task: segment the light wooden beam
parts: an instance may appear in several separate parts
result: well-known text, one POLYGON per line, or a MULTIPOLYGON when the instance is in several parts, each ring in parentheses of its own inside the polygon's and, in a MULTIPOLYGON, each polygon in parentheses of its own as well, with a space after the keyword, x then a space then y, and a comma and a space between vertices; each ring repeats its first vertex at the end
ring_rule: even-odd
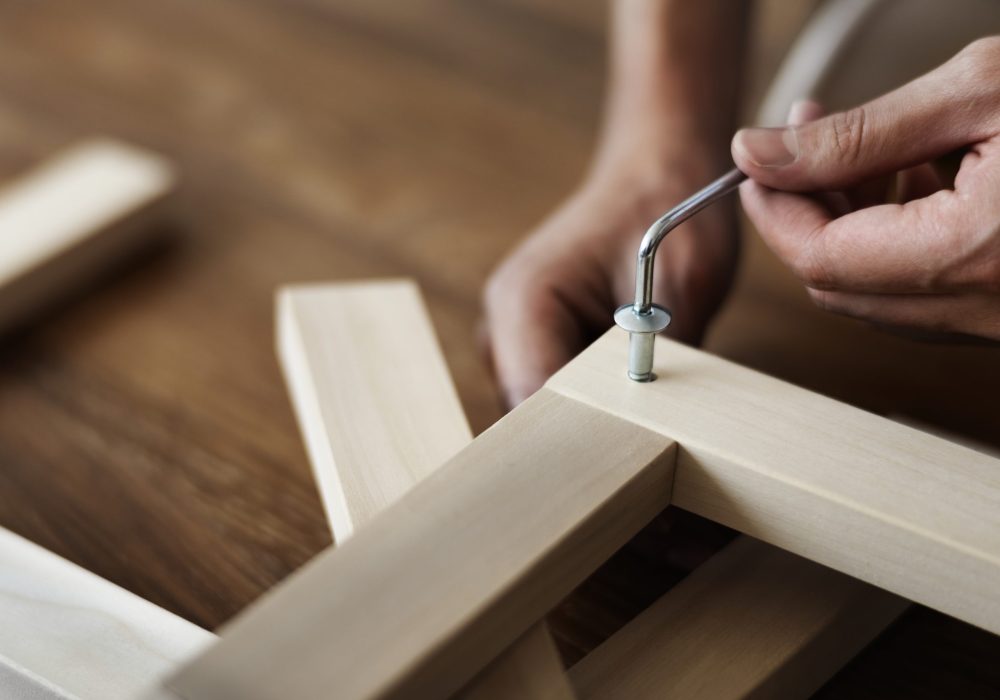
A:
POLYGON ((147 223, 174 187, 174 174, 164 158, 111 139, 86 142, 59 154, 0 191, 0 332, 24 321, 28 315, 65 294, 68 288, 90 279, 110 262, 133 250, 150 230, 147 223))
POLYGON ((206 648, 216 637, 204 630, 35 545, 6 530, 0 529, 0 696, 7 698, 105 700, 133 698, 152 683, 174 671, 181 663, 206 648))
POLYGON ((1000 557, 1000 469, 996 460, 671 342, 658 339, 657 382, 640 385, 625 379, 626 343, 620 332, 611 331, 555 376, 545 388, 480 437, 342 548, 320 557, 232 625, 227 638, 174 677, 169 685, 184 698, 316 696, 331 692, 346 698, 425 692, 443 694, 433 681, 452 663, 467 669, 488 659, 663 507, 673 479, 675 503, 796 553, 995 631, 1000 625, 995 585, 1000 557), (670 457, 673 437, 678 439, 676 479, 670 457))
POLYGON ((473 671, 484 666, 540 618, 669 503, 674 457, 672 441, 544 389, 496 424, 344 544, 323 553, 222 630, 222 640, 166 684, 185 700, 204 698, 302 698, 443 697, 457 690, 473 671))
POLYGON ((412 281, 386 281, 382 282, 288 287, 279 293, 276 316, 278 353, 335 540, 340 544, 468 444, 473 438, 419 293, 412 281))
POLYGON ((625 698, 636 700, 668 698, 711 698, 715 700, 789 700, 808 698, 908 607, 905 600, 857 580, 748 537, 740 537, 695 571, 571 669, 572 682, 580 699, 625 698))
MULTIPOLYGON (((277 323, 278 352, 336 542, 340 544, 471 441, 472 435, 416 284, 403 279, 378 282, 287 287, 278 294, 277 323)), ((545 622, 539 622, 475 678, 461 694, 466 700, 517 697, 526 700, 567 700, 573 696, 559 656, 545 622)))
POLYGON ((547 389, 679 442, 673 504, 995 633, 1000 632, 1000 471, 1000 460, 827 398, 666 339, 657 339, 657 381, 641 385, 625 379, 627 345, 623 334, 611 330, 549 381, 547 389))

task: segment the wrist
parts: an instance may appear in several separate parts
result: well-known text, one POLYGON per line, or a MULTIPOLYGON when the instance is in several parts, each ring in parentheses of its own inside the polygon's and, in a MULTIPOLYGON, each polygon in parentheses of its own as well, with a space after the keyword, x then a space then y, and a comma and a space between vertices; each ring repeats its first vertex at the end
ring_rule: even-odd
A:
POLYGON ((694 131, 681 127, 669 126, 649 129, 641 128, 617 129, 615 134, 609 134, 602 138, 586 176, 586 183, 627 182, 639 191, 677 190, 694 190, 700 188, 733 166, 726 142, 720 143, 694 131))

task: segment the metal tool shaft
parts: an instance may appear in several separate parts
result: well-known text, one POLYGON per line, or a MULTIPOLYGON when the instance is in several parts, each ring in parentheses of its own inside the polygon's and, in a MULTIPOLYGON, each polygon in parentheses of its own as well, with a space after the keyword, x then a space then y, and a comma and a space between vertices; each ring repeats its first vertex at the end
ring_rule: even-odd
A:
POLYGON ((666 327, 670 320, 669 312, 653 303, 654 259, 659 245, 670 231, 705 208, 733 191, 747 176, 735 168, 671 209, 651 225, 642 239, 637 256, 635 299, 633 304, 621 307, 615 314, 616 323, 630 333, 629 368, 629 377, 636 381, 652 381, 654 335, 666 327))

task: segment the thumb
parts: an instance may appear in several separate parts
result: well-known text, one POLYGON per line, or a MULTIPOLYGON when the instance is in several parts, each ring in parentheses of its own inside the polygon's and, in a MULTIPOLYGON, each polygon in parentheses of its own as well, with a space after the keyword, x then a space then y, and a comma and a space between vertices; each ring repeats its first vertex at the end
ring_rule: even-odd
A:
POLYGON ((732 141, 732 153, 737 166, 755 181, 770 188, 793 191, 837 190, 922 163, 966 145, 986 139, 993 134, 996 110, 995 99, 988 88, 996 79, 987 77, 1000 63, 1000 43, 991 39, 974 43, 944 65, 890 93, 854 108, 807 123, 781 128, 750 128, 739 131, 732 141))

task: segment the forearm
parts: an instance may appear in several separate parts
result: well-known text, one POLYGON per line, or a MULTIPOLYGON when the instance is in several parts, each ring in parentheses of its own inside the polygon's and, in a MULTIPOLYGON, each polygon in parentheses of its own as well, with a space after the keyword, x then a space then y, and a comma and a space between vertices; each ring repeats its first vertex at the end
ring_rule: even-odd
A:
MULTIPOLYGON (((612 0, 612 20, 609 83, 602 143, 598 155, 598 168, 605 160, 626 157, 658 159, 663 167, 721 168, 728 161, 729 139, 735 130, 751 4, 751 0, 612 0)), ((711 172, 694 174, 704 180, 711 172)))

